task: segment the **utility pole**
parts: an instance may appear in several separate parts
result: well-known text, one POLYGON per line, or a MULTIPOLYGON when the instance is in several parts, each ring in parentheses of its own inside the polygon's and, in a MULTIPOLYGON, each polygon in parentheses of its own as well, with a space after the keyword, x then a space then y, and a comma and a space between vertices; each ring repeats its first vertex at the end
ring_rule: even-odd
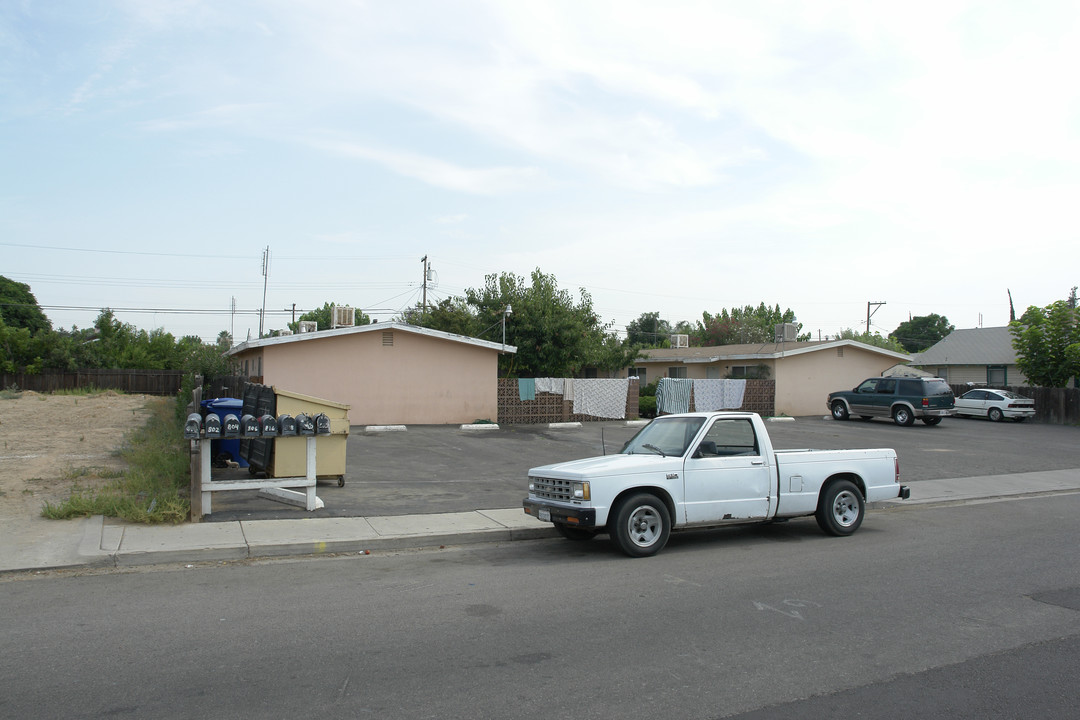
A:
POLYGON ((235 324, 236 302, 235 296, 231 296, 231 309, 230 332, 230 346, 235 346, 235 324))
POLYGON ((870 321, 873 314, 876 313, 877 309, 888 303, 885 302, 872 302, 868 301, 867 306, 866 335, 870 335, 870 321), (873 306, 873 312, 871 312, 871 306, 873 306))
POLYGON ((427 309, 427 285, 430 274, 430 265, 426 254, 421 260, 423 267, 423 271, 422 284, 423 288, 422 313, 426 313, 427 309))
POLYGON ((266 302, 267 280, 268 279, 270 264, 270 250, 268 245, 264 250, 262 261, 262 274, 264 278, 264 285, 263 300, 260 312, 260 323, 259 336, 261 339, 264 335, 265 308, 266 302))

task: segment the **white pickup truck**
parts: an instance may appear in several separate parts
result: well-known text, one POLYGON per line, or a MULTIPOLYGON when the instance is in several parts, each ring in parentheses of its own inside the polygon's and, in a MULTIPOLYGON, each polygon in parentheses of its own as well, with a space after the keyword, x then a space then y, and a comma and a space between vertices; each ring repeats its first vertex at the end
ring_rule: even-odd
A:
POLYGON ((863 521, 866 502, 909 497, 909 488, 899 484, 899 463, 894 449, 827 450, 774 450, 763 420, 754 412, 709 412, 661 416, 643 428, 616 454, 536 467, 529 471, 529 496, 523 501, 525 513, 553 524, 565 538, 583 541, 605 531, 622 551, 633 557, 651 556, 663 549, 673 528, 698 528, 750 522, 766 522, 813 514, 823 531, 841 537, 854 533, 863 521))

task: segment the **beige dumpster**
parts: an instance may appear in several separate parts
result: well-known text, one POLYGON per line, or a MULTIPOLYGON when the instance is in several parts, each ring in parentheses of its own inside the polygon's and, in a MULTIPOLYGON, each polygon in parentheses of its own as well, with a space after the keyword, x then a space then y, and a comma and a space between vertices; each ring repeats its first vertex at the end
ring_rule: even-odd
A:
MULTIPOLYGON (((339 486, 343 486, 346 472, 346 447, 349 430, 349 405, 283 390, 273 387, 276 398, 276 413, 294 416, 303 413, 313 417, 323 412, 330 420, 331 435, 318 436, 316 440, 316 474, 318 478, 332 478, 337 480, 339 486)), ((306 437, 279 437, 275 442, 272 465, 269 475, 280 478, 303 476, 306 472, 306 437)))

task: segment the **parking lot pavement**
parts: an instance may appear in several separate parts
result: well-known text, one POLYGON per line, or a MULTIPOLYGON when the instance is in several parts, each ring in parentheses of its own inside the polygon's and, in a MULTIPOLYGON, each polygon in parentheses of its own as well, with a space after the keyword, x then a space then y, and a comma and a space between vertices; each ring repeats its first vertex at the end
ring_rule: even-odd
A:
MULTIPOLYGON (((545 425, 503 425, 499 429, 463 430, 456 426, 411 426, 399 432, 368 432, 362 427, 353 427, 347 445, 346 485, 340 488, 334 479, 318 485, 318 493, 326 508, 311 512, 258 497, 255 491, 215 493, 210 521, 254 520, 311 517, 363 517, 456 512, 519 507, 527 492, 527 473, 530 467, 617 451, 640 429, 620 421, 585 423, 576 428, 550 428, 545 425)), ((885 421, 838 422, 822 415, 768 424, 776 447, 828 449, 890 447, 897 449, 904 484, 943 479, 1080 468, 1080 428, 951 418, 934 427, 917 424, 906 429, 885 421)))

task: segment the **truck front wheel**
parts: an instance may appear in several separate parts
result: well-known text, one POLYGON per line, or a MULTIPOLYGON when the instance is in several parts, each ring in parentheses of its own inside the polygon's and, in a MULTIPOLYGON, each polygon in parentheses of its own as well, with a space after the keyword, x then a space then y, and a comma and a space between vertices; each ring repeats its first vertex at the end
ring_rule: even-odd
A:
POLYGON ((611 538, 620 550, 631 557, 644 557, 654 555, 664 547, 669 537, 671 527, 670 514, 667 507, 659 498, 647 493, 640 493, 626 498, 615 508, 610 531, 611 538))
POLYGON ((821 495, 815 516, 820 528, 828 534, 836 536, 847 536, 855 532, 861 524, 865 511, 864 501, 861 492, 851 481, 839 480, 827 486, 821 495))

